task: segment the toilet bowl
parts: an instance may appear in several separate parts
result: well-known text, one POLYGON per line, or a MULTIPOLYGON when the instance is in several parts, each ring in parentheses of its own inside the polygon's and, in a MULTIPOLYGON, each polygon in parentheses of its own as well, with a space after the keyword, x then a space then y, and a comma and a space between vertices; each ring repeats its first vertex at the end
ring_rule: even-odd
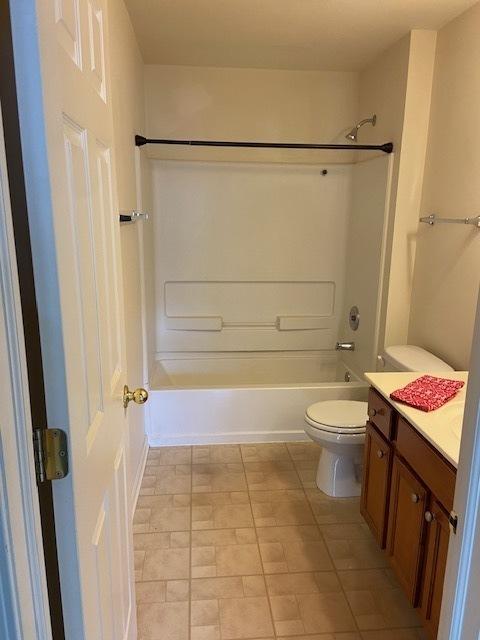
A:
POLYGON ((322 449, 317 470, 316 483, 319 489, 328 495, 334 497, 350 497, 359 496, 361 491, 361 472, 367 417, 367 402, 340 400, 317 402, 307 408, 305 415, 305 432, 314 441, 321 445, 322 449))

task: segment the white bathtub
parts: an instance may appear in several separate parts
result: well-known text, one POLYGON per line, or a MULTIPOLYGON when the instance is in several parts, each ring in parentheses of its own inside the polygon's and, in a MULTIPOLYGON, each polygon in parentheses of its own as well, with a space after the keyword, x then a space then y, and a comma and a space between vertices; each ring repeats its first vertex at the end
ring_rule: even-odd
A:
POLYGON ((332 399, 366 399, 368 386, 344 366, 335 352, 255 353, 234 354, 168 354, 159 359, 151 376, 147 431, 150 446, 192 444, 288 441, 306 439, 303 428, 303 418, 306 407, 315 402, 332 399), (351 381, 345 382, 346 373, 351 377, 351 381))

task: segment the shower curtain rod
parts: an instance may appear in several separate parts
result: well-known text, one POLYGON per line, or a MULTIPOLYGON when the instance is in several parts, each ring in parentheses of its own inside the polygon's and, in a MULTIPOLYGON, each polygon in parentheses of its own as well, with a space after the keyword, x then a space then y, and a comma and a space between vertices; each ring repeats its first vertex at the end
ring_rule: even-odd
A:
POLYGON ((135 142, 136 146, 142 146, 148 144, 177 145, 196 146, 219 147, 262 148, 287 149, 317 149, 340 150, 377 150, 389 154, 393 152, 393 143, 391 142, 379 145, 358 144, 354 145, 348 144, 326 144, 292 143, 260 142, 230 141, 190 140, 160 139, 149 139, 139 135, 135 135, 135 142))

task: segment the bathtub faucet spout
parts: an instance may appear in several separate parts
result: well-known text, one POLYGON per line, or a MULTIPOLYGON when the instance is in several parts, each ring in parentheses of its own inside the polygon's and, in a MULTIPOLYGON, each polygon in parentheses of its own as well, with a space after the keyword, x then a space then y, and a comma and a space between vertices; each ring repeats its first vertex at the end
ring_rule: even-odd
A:
POLYGON ((335 349, 341 351, 354 351, 355 349, 355 343, 353 342, 336 342, 336 344, 335 349))

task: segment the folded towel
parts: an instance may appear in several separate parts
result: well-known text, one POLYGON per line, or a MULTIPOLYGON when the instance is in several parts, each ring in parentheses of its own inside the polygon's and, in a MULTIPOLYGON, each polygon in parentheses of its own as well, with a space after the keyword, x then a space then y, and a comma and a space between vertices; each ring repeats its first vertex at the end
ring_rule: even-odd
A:
POLYGON ((456 395, 459 390, 464 386, 464 382, 425 375, 415 380, 404 387, 393 392, 389 395, 393 400, 398 401, 423 411, 428 412, 439 408, 456 395))

